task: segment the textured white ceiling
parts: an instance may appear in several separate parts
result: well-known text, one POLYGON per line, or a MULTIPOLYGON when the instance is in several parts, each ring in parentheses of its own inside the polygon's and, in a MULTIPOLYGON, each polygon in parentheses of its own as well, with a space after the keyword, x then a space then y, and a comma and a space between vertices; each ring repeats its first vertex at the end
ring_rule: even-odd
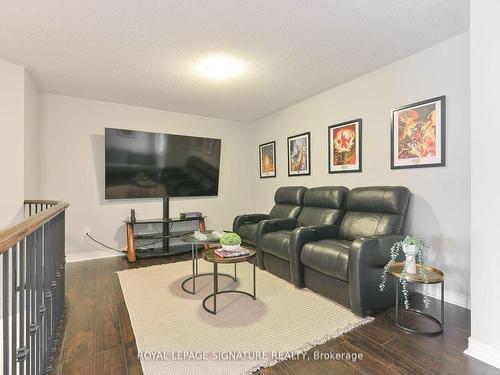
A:
POLYGON ((0 0, 0 57, 27 67, 34 77, 40 90, 49 92, 229 119, 251 121, 395 61, 467 30, 469 15, 469 0, 212 0, 78 1, 0 0), (191 65, 202 55, 218 52, 228 53, 243 60, 248 68, 246 74, 226 82, 215 82, 202 79, 192 74, 191 65))

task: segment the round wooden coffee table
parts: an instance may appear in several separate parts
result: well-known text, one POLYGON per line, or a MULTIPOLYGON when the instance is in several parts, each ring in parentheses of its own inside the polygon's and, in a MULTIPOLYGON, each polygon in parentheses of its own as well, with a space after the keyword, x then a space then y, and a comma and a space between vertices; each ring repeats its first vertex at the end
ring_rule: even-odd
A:
POLYGON ((438 324, 439 328, 435 330, 427 331, 423 331, 417 330, 401 325, 399 317, 400 311, 400 281, 399 279, 405 265, 405 262, 395 262, 389 269, 389 274, 396 278, 395 286, 396 290, 395 320, 394 324, 401 329, 411 333, 427 334, 430 335, 437 334, 443 332, 444 326, 444 275, 442 271, 432 266, 424 266, 417 264, 417 274, 406 274, 406 282, 422 284, 437 284, 441 283, 441 320, 431 314, 414 308, 405 309, 405 311, 410 311, 414 313, 428 318, 438 324), (419 272, 422 267, 425 267, 427 276, 427 280, 422 279, 419 272))
POLYGON ((202 303, 204 309, 208 312, 215 315, 217 312, 217 307, 216 303, 217 295, 225 293, 237 293, 246 295, 256 300, 256 268, 255 261, 256 251, 250 248, 246 248, 251 252, 247 255, 237 257, 223 258, 215 254, 215 249, 209 249, 203 252, 202 256, 204 260, 213 264, 213 272, 214 292, 206 297, 204 299, 202 303), (253 266, 253 294, 247 293, 249 292, 234 289, 219 291, 218 288, 218 264, 235 264, 235 274, 236 272, 236 264, 248 261, 248 260, 252 260, 253 266), (209 298, 213 298, 213 310, 207 308, 206 303, 209 298))

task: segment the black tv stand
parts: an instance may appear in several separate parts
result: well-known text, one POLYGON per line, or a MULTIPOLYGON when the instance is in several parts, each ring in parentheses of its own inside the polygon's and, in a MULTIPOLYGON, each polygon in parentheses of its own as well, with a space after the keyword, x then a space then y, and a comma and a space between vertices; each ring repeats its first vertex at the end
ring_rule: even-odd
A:
POLYGON ((176 230, 175 226, 181 223, 192 222, 197 224, 197 228, 193 229, 205 230, 205 216, 197 218, 186 218, 188 219, 175 218, 141 219, 133 222, 128 219, 124 221, 127 228, 127 258, 129 262, 134 262, 138 259, 168 256, 192 251, 190 244, 182 244, 172 245, 170 242, 178 238, 185 233, 192 233, 194 230, 176 230), (140 231, 141 226, 150 225, 152 224, 161 225, 164 230, 144 233, 140 231), (159 243, 163 246, 155 246, 159 243))
MULTIPOLYGON (((168 237, 170 230, 169 226, 169 222, 165 221, 163 224, 163 247, 168 254, 169 250, 170 242, 168 237)), ((163 219, 166 220, 170 218, 169 207, 169 198, 170 197, 167 196, 163 197, 163 219)))
POLYGON ((130 262, 134 262, 138 259, 167 256, 191 251, 191 245, 182 243, 174 245, 171 242, 186 233, 191 233, 194 229, 205 230, 205 216, 197 218, 188 218, 184 219, 178 218, 171 218, 169 212, 169 197, 163 197, 163 217, 156 219, 144 219, 132 221, 128 218, 124 221, 127 228, 127 258, 130 262), (184 230, 176 229, 175 226, 181 226, 181 223, 196 222, 196 228, 189 230, 184 230), (155 230, 147 232, 141 231, 146 225, 151 227, 156 226, 155 230))

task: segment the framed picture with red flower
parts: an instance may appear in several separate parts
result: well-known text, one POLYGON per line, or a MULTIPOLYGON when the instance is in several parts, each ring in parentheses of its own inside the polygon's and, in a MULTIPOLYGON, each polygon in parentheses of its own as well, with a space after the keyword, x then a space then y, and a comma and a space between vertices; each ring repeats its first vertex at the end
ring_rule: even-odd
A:
POLYGON ((275 149, 276 145, 275 141, 274 141, 259 145, 259 156, 260 174, 260 178, 276 177, 276 153, 275 149))
POLYGON ((445 96, 435 98, 397 108, 392 111, 391 126, 391 169, 430 167, 445 166, 445 146, 446 100, 445 96))
POLYGON ((362 171, 362 156, 361 152, 362 140, 362 118, 357 119, 329 126, 328 131, 329 150, 328 154, 329 160, 329 173, 337 173, 360 172, 362 171))

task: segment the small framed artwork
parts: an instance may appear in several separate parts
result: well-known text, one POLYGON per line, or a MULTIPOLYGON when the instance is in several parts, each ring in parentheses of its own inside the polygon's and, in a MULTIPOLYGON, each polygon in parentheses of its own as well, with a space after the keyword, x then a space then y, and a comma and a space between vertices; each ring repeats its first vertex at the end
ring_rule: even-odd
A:
POLYGON ((310 132, 308 132, 293 136, 287 138, 288 156, 288 176, 293 176, 310 175, 310 132))
POLYGON ((328 126, 328 138, 329 150, 328 154, 329 158, 329 173, 337 173, 360 172, 362 171, 362 156, 361 152, 362 142, 362 118, 328 126))
POLYGON ((445 96, 439 97, 427 100, 397 108, 392 111, 391 128, 391 169, 445 166, 445 140, 446 134, 445 129, 446 121, 445 96))
POLYGON ((264 144, 259 145, 259 158, 260 174, 260 178, 276 177, 276 142, 272 141, 264 144))

